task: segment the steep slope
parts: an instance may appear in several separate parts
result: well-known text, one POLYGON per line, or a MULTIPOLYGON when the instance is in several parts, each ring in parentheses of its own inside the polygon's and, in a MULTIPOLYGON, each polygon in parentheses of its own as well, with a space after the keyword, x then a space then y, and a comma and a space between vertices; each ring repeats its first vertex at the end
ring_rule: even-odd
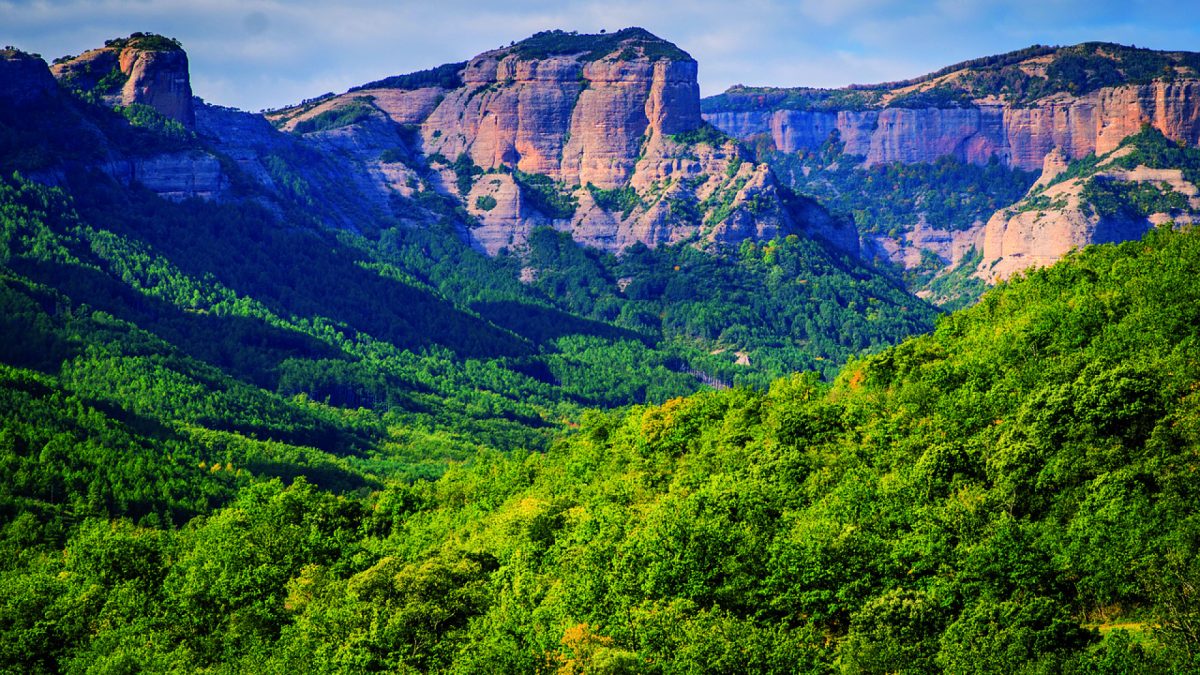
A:
POLYGON ((1138 134, 1126 138, 1115 150, 1068 164, 1058 152, 1048 155, 1042 176, 1025 197, 1010 207, 997 212, 989 221, 984 233, 981 261, 976 274, 992 283, 1034 266, 1048 266, 1073 249, 1089 243, 1117 242, 1137 238, 1154 226, 1169 223, 1184 225, 1200 222, 1200 149, 1179 145, 1149 125, 1138 134))
MULTIPOLYGON (((1031 185, 1049 155, 1070 160, 1109 153, 1147 124, 1171 139, 1193 147, 1200 143, 1200 53, 1160 52, 1105 43, 1088 43, 1070 47, 1037 47, 961 63, 914 80, 833 90, 736 87, 701 102, 705 118, 722 130, 755 143, 760 160, 768 161, 792 186, 853 219, 866 237, 865 254, 889 260, 905 269, 913 290, 927 289, 933 280, 982 250, 985 226, 991 216, 1031 185), (873 174, 885 173, 912 176, 937 172, 939 180, 873 182, 873 174), (866 205, 838 203, 839 194, 867 193, 866 205), (840 155, 822 163, 814 161, 832 141, 840 147, 840 155), (986 179, 971 166, 999 165, 986 179), (919 167, 934 165, 945 168, 933 172, 919 167)), ((1069 242, 1047 243, 1045 251, 1062 251, 1094 242, 1078 227, 1069 242)))
POLYGON ((1069 159, 1110 152, 1147 122, 1172 139, 1195 145, 1200 143, 1200 54, 1189 52, 1159 52, 1105 43, 1089 43, 1063 48, 1038 47, 958 64, 916 80, 836 90, 735 88, 703 102, 705 118, 740 139, 768 133, 776 148, 785 152, 818 148, 836 128, 850 155, 861 156, 866 164, 931 162, 948 155, 961 161, 981 164, 996 156, 1005 165, 1030 171, 1040 170, 1045 156, 1056 147, 1069 159))
MULTIPOLYGON (((353 123, 307 134, 282 133, 260 116, 194 101, 196 124, 191 130, 147 107, 126 106, 54 80, 42 60, 11 50, 0 65, 12 86, 0 90, 0 175, 4 176, 3 270, 20 286, 38 287, 56 299, 32 315, 61 337, 71 333, 53 308, 117 317, 132 343, 145 333, 163 341, 151 358, 162 360, 164 387, 186 382, 198 400, 223 401, 227 391, 246 392, 285 409, 306 409, 310 400, 339 409, 363 408, 377 430, 383 419, 411 442, 388 447, 404 459, 377 457, 395 472, 439 472, 447 457, 467 455, 481 443, 501 448, 540 447, 549 428, 576 416, 581 405, 618 406, 687 394, 707 384, 764 386, 773 377, 802 367, 830 373, 848 358, 929 328, 936 313, 876 273, 809 240, 790 235, 712 257, 685 245, 635 249, 624 258, 600 254, 548 229, 533 230, 524 253, 486 258, 466 242, 470 219, 452 198, 429 186, 436 178, 407 130, 376 111, 353 123), (366 146, 391 148, 394 172, 364 173, 354 154, 366 146), (406 171, 423 183, 407 195, 378 190, 377 179, 406 171), (421 445, 430 433, 446 439, 446 451, 421 445)), ((109 361, 83 356, 75 367, 89 374, 89 394, 140 414, 149 411, 175 423, 205 425, 196 411, 121 385, 144 354, 118 351, 109 361)), ((69 351, 34 359, 51 376, 80 354, 69 351)), ((35 353, 43 333, 26 334, 18 324, 7 342, 35 353)), ((313 444, 336 455, 345 444, 332 431, 313 444)), ((286 442, 291 433, 266 422, 254 433, 286 442)))
POLYGON ((557 31, 540 33, 515 45, 476 56, 455 70, 458 64, 365 85, 343 94, 268 115, 281 128, 314 136, 351 135, 362 163, 377 168, 381 184, 409 196, 418 180, 394 148, 379 147, 362 134, 329 130, 382 117, 415 131, 408 149, 421 153, 436 172, 432 187, 456 197, 478 222, 468 233, 473 243, 490 254, 525 243, 533 227, 546 226, 569 232, 580 243, 616 253, 637 242, 652 246, 675 243, 732 244, 801 231, 804 227, 838 245, 854 247, 855 243, 832 218, 801 219, 785 202, 768 167, 750 162, 734 141, 701 124, 696 62, 679 48, 640 29, 631 28, 607 35, 579 35, 557 31), (383 166, 405 163, 409 170, 383 166))

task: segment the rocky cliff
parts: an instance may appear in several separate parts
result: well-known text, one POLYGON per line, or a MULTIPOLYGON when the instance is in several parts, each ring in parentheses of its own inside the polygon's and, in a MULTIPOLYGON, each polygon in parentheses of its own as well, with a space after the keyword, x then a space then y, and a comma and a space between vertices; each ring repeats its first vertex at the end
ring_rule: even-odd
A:
MULTIPOLYGON (((532 228, 545 225, 568 231, 581 243, 617 252, 638 241, 650 245, 691 241, 703 244, 736 243, 748 237, 771 237, 783 230, 800 229, 793 212, 786 208, 769 168, 752 162, 736 142, 702 123, 695 61, 683 51, 639 28, 603 35, 578 35, 554 30, 471 59, 448 77, 397 77, 339 96, 271 114, 279 128, 319 139, 346 125, 368 127, 381 116, 415 132, 404 150, 424 158, 433 172, 428 184, 457 198, 478 222, 468 235, 476 245, 490 253, 522 244, 532 228)), ((398 149, 365 144, 357 154, 373 167, 380 183, 408 197, 422 178, 393 161, 391 173, 375 156, 396 157, 398 149)), ((849 246, 843 232, 832 225, 817 233, 849 246)))
POLYGON ((30 54, 14 49, 0 50, 0 101, 12 106, 25 106, 43 99, 57 91, 57 87, 43 60, 30 54))
POLYGON ((722 130, 741 139, 766 134, 779 151, 794 152, 819 148, 836 130, 848 154, 861 156, 865 164, 932 162, 945 155, 980 165, 995 157, 1006 165, 1026 170, 1040 169, 1045 156, 1057 147, 1070 159, 1113 150, 1125 137, 1137 132, 1143 124, 1150 124, 1171 138, 1194 145, 1200 143, 1200 79, 1188 79, 1111 87, 1081 96, 1061 95, 1040 101, 1033 107, 981 101, 962 108, 888 108, 880 110, 820 110, 720 111, 705 114, 706 119, 722 130))
MULTIPOLYGON (((942 273, 961 263, 967 254, 986 249, 980 276, 992 282, 1031 265, 1046 265, 1073 248, 1140 235, 1158 216, 1127 208, 1097 214, 1087 200, 1079 201, 1085 183, 1054 180, 1068 163, 1110 154, 1146 127, 1167 139, 1193 149, 1200 144, 1200 53, 1162 52, 1105 43, 1087 43, 1062 48, 1035 46, 1021 51, 960 63, 909 81, 834 89, 776 89, 739 86, 702 102, 703 118, 724 131, 749 142, 778 167, 802 167, 803 179, 793 170, 783 172, 800 190, 820 188, 823 180, 843 190, 856 184, 842 176, 848 163, 869 178, 885 170, 895 175, 886 180, 860 180, 866 189, 895 190, 911 165, 956 162, 966 165, 1007 167, 1014 171, 1043 172, 1027 198, 995 212, 930 228, 917 205, 903 213, 876 213, 866 206, 841 204, 860 222, 868 254, 929 275, 934 260, 940 260, 942 273), (827 167, 812 159, 828 156, 831 147, 839 153, 827 167), (1056 208, 1040 208, 1049 197, 1056 208), (800 158, 789 163, 780 156, 800 158)), ((1001 184, 994 181, 975 185, 906 185, 906 194, 946 212, 944 204, 965 203, 1001 184)), ((1097 179, 1129 183, 1128 172, 1110 172, 1097 179)), ((1128 195, 1109 195, 1126 206, 1128 195)))
POLYGON ((1058 150, 1047 155, 1043 175, 1022 200, 992 216, 983 232, 982 259, 975 276, 993 283, 1030 268, 1049 266, 1071 251, 1093 243, 1119 242, 1138 238, 1153 226, 1168 224, 1182 225, 1200 223, 1200 150, 1180 148, 1151 126, 1127 138, 1116 148, 1095 158, 1067 164, 1058 150))
POLYGON ((50 70, 66 87, 97 96, 110 104, 127 106, 135 103, 149 106, 161 114, 191 128, 195 123, 187 55, 178 42, 161 36, 134 33, 130 38, 107 41, 104 47, 88 51, 78 56, 57 60, 50 70))
POLYGON ((1174 140, 1200 145, 1200 55, 1181 52, 1158 52, 1103 43, 1089 43, 1065 48, 1035 48, 963 63, 911 81, 834 90, 737 87, 704 101, 704 119, 739 139, 765 135, 782 152, 818 149, 836 130, 848 154, 862 157, 865 164, 930 162, 946 155, 981 165, 994 157, 1007 166, 1037 171, 1050 150, 1058 148, 1069 160, 1109 152, 1147 123, 1174 140))
POLYGON ((218 157, 188 129, 175 122, 194 126, 194 106, 188 82, 187 57, 174 41, 159 37, 134 34, 130 39, 110 41, 105 47, 60 60, 51 68, 39 57, 11 49, 0 51, 0 155, 6 163, 44 182, 57 183, 69 172, 80 169, 101 171, 123 185, 138 184, 170 199, 217 197, 230 183, 218 157), (142 102, 170 120, 153 115, 118 115, 110 107, 142 102))

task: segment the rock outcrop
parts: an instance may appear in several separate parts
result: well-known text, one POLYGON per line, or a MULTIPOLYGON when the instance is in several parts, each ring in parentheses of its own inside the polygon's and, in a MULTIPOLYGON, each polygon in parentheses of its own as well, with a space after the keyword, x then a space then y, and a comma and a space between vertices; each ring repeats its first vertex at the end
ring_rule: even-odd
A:
MULTIPOLYGON (((638 242, 650 245, 694 241, 701 245, 723 245, 797 229, 794 214, 783 205, 773 174, 766 166, 753 164, 736 142, 702 123, 695 61, 683 51, 639 28, 606 35, 578 35, 555 31, 470 59, 458 73, 459 87, 421 86, 401 91, 391 87, 360 88, 346 94, 269 115, 282 130, 311 130, 309 136, 327 137, 327 124, 342 117, 367 128, 375 113, 363 112, 365 106, 416 132, 415 147, 433 170, 427 184, 457 198, 478 222, 468 235, 478 247, 490 253, 523 244, 533 227, 548 226, 571 232, 576 241, 614 252, 638 242)), ((414 176, 396 167, 397 173, 377 172, 389 189, 408 196, 396 177, 411 183, 414 176)), ((394 156, 381 146, 372 151, 394 156)))
POLYGON ((166 140, 126 134, 109 134, 116 118, 84 114, 88 105, 99 104, 103 106, 142 103, 179 122, 194 128, 194 103, 191 96, 186 55, 175 41, 152 35, 135 34, 131 38, 109 41, 104 47, 48 65, 38 57, 10 49, 0 51, 0 101, 8 113, 25 118, 19 122, 38 135, 35 139, 19 139, 16 155, 28 174, 52 184, 61 181, 69 169, 81 166, 103 172, 124 185, 141 185, 168 199, 215 198, 230 186, 219 159, 185 132, 166 140))
POLYGON ((918 222, 911 230, 903 234, 899 241, 884 234, 875 234, 865 237, 864 248, 871 257, 884 259, 907 270, 918 269, 927 264, 929 254, 935 255, 945 268, 951 268, 961 263, 967 255, 982 248, 985 224, 977 223, 966 229, 948 230, 931 227, 924 222, 918 222))
POLYGON ((0 50, 0 101, 7 106, 23 106, 41 100, 57 91, 57 86, 44 61, 36 56, 14 49, 0 50))
POLYGON ((1049 266, 1071 251, 1090 244, 1119 242, 1138 238, 1152 227, 1170 222, 1179 225, 1200 223, 1200 188, 1185 178, 1181 169, 1151 168, 1141 165, 1126 169, 1116 162, 1131 153, 1133 147, 1123 146, 1100 158, 1093 169, 1064 179, 1058 151, 1047 155, 1045 173, 1024 199, 992 216, 983 233, 982 259, 975 274, 991 284, 1030 268, 1049 266), (1089 201, 1089 183, 1095 188, 1095 180, 1107 185, 1130 186, 1174 198, 1143 200, 1148 205, 1140 210, 1134 204, 1120 203, 1107 208, 1089 201))
MULTIPOLYGON (((1142 213, 1126 204, 1117 212, 1098 213, 1081 197, 1087 177, 1064 181, 1060 177, 1072 161, 1108 155, 1144 129, 1152 129, 1170 141, 1194 148, 1200 145, 1200 53, 1154 51, 1106 43, 1087 43, 1070 47, 1041 46, 961 63, 909 81, 837 89, 736 87, 702 102, 705 120, 729 134, 784 153, 840 152, 858 158, 864 167, 935 162, 945 157, 979 165, 995 162, 1014 169, 1042 172, 1027 197, 987 218, 946 231, 929 228, 920 214, 906 227, 894 227, 888 236, 869 234, 863 237, 868 257, 885 258, 908 269, 931 267, 930 253, 944 263, 941 272, 959 264, 973 248, 985 257, 977 275, 992 282, 1031 266, 1049 265, 1074 247, 1140 236, 1151 224, 1170 218, 1189 223, 1193 214, 1175 207, 1174 213, 1142 213)), ((1143 180, 1128 168, 1103 172, 1098 179, 1135 183, 1143 180)), ((1163 183, 1180 195, 1190 195, 1191 184, 1164 174, 1163 183)), ((948 200, 954 197, 931 184, 926 193, 948 200)), ((1107 199, 1109 209, 1123 198, 1118 194, 1107 199)))
POLYGON ((179 152, 159 154, 148 157, 138 157, 119 160, 108 163, 103 167, 107 174, 124 185, 136 184, 149 189, 168 199, 177 200, 195 197, 210 199, 219 195, 229 185, 218 159, 210 154, 202 152, 179 152))
POLYGON ((187 55, 177 42, 161 36, 135 33, 130 38, 108 41, 104 47, 88 51, 76 57, 54 64, 51 69, 52 74, 68 87, 91 93, 114 105, 144 104, 189 128, 194 127, 195 121, 187 55))
POLYGON ((1200 144, 1200 63, 1194 53, 1155 51, 1105 43, 1087 43, 1070 47, 1054 48, 1037 46, 1012 53, 968 61, 913 80, 836 90, 735 88, 704 101, 705 119, 737 138, 768 136, 779 151, 790 152, 819 148, 837 130, 846 153, 862 157, 865 164, 930 162, 947 155, 971 163, 985 163, 994 157, 1007 166, 1033 171, 1041 168, 1045 155, 1056 148, 1069 160, 1109 152, 1147 123, 1170 138, 1193 145, 1200 144))

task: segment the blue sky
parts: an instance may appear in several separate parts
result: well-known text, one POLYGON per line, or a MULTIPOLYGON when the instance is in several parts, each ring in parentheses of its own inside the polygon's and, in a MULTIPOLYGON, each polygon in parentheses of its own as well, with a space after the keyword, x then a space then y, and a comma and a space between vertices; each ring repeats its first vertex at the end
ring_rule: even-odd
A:
POLYGON ((180 39, 189 53, 194 92, 210 102, 252 110, 283 105, 387 76, 456 61, 548 28, 594 32, 638 25, 678 44, 699 60, 702 94, 716 94, 733 84, 832 86, 909 78, 958 61, 1036 44, 1070 44, 1097 39, 1154 48, 1200 50, 1200 1, 1022 0, 1007 2, 988 0, 743 0, 736 3, 711 0, 616 0, 584 1, 502 0, 482 3, 453 0, 403 0, 395 2, 299 0, 0 0, 0 41, 51 58, 101 45, 105 38, 125 36, 134 31, 158 32, 180 39))

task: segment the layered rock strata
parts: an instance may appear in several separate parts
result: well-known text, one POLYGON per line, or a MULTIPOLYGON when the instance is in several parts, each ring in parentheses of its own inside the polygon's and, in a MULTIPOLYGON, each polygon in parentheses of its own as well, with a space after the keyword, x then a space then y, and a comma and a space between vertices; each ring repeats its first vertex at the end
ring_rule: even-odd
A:
POLYGON ((127 106, 136 103, 149 106, 163 115, 191 128, 195 123, 187 54, 176 42, 160 36, 135 34, 131 38, 111 41, 104 47, 88 51, 76 57, 54 64, 51 69, 52 74, 68 87, 95 93, 109 103, 127 106))
MULTIPOLYGON (((485 53, 468 61, 460 73, 461 87, 424 86, 411 89, 368 88, 270 116, 283 130, 303 130, 354 106, 368 105, 398 125, 415 130, 415 146, 435 173, 428 183, 460 200, 479 225, 469 231, 472 242, 489 253, 522 245, 533 227, 548 226, 570 232, 578 242, 616 252, 638 242, 650 245, 693 241, 700 245, 722 245, 801 229, 793 213, 783 206, 774 177, 766 165, 753 164, 735 142, 702 127, 696 62, 673 46, 634 28, 617 34, 630 36, 602 53, 581 48, 578 52, 530 55, 522 45, 485 53), (530 186, 532 181, 571 205, 550 210, 530 186), (550 182, 525 180, 522 176, 545 176, 550 182), (473 172, 470 180, 459 179, 462 171, 473 172)), ((413 176, 396 166, 394 176, 380 170, 381 182, 403 195, 406 191, 396 178, 411 184, 413 176)), ((858 245, 834 226, 815 232, 853 250, 858 245)), ((306 135, 321 137, 331 132, 322 129, 306 135)))
POLYGON ((1121 148, 1102 158, 1097 171, 1055 182, 1064 169, 1058 152, 1047 154, 1044 176, 1024 199, 992 216, 983 232, 982 261, 975 272, 977 276, 992 284, 1031 268, 1049 266, 1073 250, 1095 243, 1114 243, 1139 238, 1152 227, 1170 222, 1179 225, 1200 223, 1200 188, 1185 179, 1180 169, 1154 169, 1143 166, 1128 169, 1112 166, 1110 162, 1126 153, 1130 148, 1121 148), (1097 179, 1122 183, 1139 183, 1180 195, 1183 208, 1151 213, 1142 218, 1125 213, 1101 214, 1084 198, 1087 181, 1097 179))
POLYGON ((792 110, 717 112, 704 115, 711 124, 738 138, 768 135, 777 149, 786 152, 817 149, 837 130, 847 154, 862 156, 867 165, 930 162, 949 155, 962 161, 983 164, 995 156, 1005 165, 1026 170, 1038 170, 1048 152, 1057 148, 1070 160, 1092 153, 1103 154, 1116 148, 1123 139, 1137 132, 1146 123, 1158 129, 1168 137, 1192 145, 1200 144, 1200 80, 1185 79, 1106 88, 1083 96, 1056 95, 1026 107, 979 100, 968 108, 887 108, 879 110, 802 111, 792 110))

